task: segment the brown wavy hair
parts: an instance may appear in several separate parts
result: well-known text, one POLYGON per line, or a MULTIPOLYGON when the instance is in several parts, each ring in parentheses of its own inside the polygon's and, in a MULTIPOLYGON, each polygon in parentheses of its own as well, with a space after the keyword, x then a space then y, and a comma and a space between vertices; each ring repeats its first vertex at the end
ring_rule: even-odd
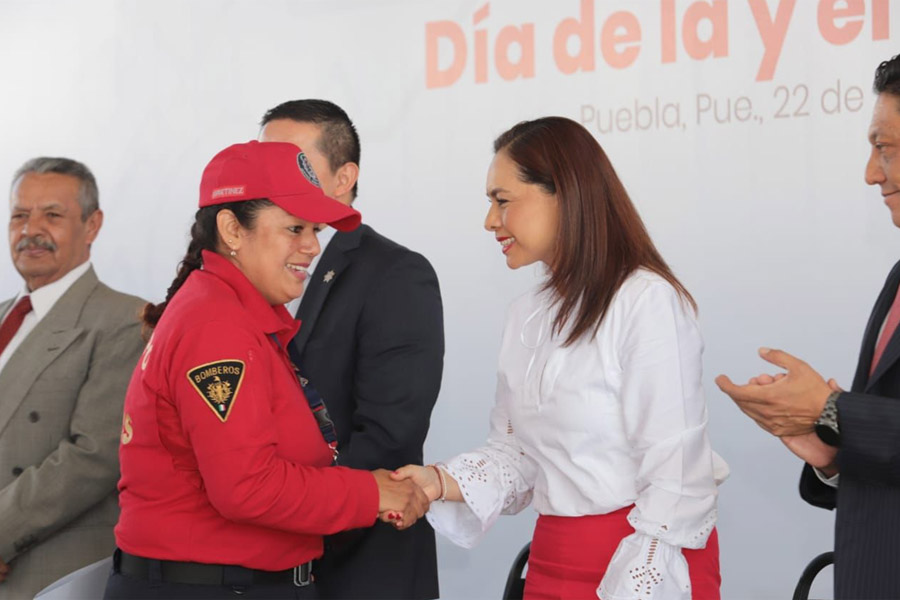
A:
POLYGON ((655 247, 639 215, 603 149, 586 129, 574 121, 561 117, 546 117, 519 123, 499 136, 494 143, 494 153, 503 152, 517 165, 520 181, 540 186, 546 193, 556 195, 559 209, 559 220, 554 261, 542 289, 552 293, 558 305, 558 312, 553 325, 554 332, 559 335, 570 321, 571 329, 564 343, 567 347, 588 333, 593 339, 604 318, 616 292, 629 275, 640 267, 657 274, 671 284, 682 298, 696 311, 696 303, 684 286, 680 283, 655 247))

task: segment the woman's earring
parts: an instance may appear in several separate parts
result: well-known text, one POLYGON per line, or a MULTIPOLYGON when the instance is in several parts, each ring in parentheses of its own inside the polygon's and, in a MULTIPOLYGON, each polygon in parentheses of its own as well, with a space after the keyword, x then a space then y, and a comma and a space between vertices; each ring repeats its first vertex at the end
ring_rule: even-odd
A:
POLYGON ((232 249, 230 252, 230 256, 232 257, 236 257, 237 253, 236 250, 232 249))

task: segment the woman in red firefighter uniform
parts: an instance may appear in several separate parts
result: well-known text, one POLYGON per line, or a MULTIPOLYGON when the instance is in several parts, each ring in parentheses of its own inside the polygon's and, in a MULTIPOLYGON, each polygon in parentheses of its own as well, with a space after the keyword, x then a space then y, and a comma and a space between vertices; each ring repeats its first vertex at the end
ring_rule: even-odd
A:
POLYGON ((372 525, 378 516, 388 521, 394 512, 403 514, 404 528, 427 508, 427 498, 414 484, 392 482, 384 470, 371 472, 334 466, 327 419, 317 419, 303 390, 285 349, 300 326, 281 305, 301 294, 309 262, 320 251, 315 233, 326 222, 341 231, 356 228, 360 213, 324 195, 303 153, 293 144, 250 142, 229 147, 218 154, 205 169, 189 248, 163 304, 147 306, 143 319, 153 333, 132 378, 126 397, 121 450, 120 519, 115 531, 118 547, 105 598, 315 598, 309 563, 323 552, 323 535, 372 525))

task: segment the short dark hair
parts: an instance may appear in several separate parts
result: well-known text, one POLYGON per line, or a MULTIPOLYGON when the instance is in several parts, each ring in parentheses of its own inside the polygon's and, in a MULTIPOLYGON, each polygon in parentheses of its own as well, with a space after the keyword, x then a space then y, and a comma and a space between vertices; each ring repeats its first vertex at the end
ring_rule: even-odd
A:
POLYGON ((890 60, 882 62, 876 69, 873 87, 875 93, 879 94, 886 93, 900 97, 900 54, 893 56, 890 60))
MULTIPOLYGON (((264 126, 273 120, 288 119, 303 123, 313 123, 319 125, 322 130, 317 149, 327 157, 331 170, 335 171, 348 162, 360 164, 360 143, 356 128, 345 111, 331 101, 316 99, 303 99, 287 101, 267 111, 262 118, 260 125, 264 126)), ((352 190, 352 198, 356 198, 358 190, 358 182, 352 190)))

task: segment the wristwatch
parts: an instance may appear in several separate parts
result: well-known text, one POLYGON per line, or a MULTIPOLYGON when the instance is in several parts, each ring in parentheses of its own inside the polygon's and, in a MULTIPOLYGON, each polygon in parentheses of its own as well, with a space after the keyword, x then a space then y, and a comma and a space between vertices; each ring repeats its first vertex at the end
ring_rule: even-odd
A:
POLYGON ((815 422, 815 431, 819 438, 825 443, 831 446, 836 447, 840 446, 840 436, 837 406, 836 402, 841 392, 835 391, 828 396, 823 410, 819 417, 815 422))

